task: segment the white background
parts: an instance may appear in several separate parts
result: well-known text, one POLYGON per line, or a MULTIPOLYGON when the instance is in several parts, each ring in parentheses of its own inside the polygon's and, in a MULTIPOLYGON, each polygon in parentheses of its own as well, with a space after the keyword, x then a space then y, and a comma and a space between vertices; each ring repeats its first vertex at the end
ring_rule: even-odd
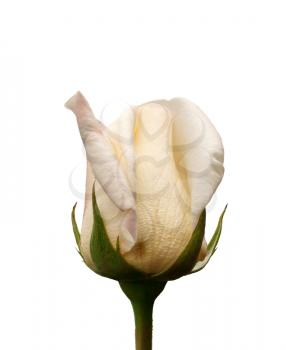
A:
POLYGON ((208 214, 207 237, 212 233, 218 216, 225 204, 229 203, 218 251, 206 269, 197 274, 169 283, 156 303, 154 318, 154 349, 278 350, 286 348, 285 325, 286 300, 285 273, 285 212, 286 178, 285 157, 286 77, 285 20, 286 12, 283 1, 205 1, 70 1, 3 1, 0 10, 0 141, 1 145, 0 220, 1 237, 0 266, 1 273, 0 302, 0 348, 6 350, 133 349, 133 316, 129 302, 115 282, 96 275, 85 266, 76 252, 70 220, 71 206, 78 200, 78 219, 80 223, 83 202, 69 184, 70 174, 77 191, 84 192, 84 153, 74 117, 62 105, 78 88, 86 95, 97 114, 108 103, 127 102, 135 105, 158 98, 186 97, 198 104, 210 117, 223 137, 226 155, 224 179, 208 214))

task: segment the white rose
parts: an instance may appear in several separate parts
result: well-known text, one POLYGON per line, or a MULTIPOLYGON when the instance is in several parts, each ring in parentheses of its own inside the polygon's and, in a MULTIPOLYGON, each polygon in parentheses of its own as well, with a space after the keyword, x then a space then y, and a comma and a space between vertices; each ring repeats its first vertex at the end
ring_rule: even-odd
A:
MULTIPOLYGON (((223 165, 224 153, 221 138, 213 125, 207 117, 197 106, 185 99, 177 98, 168 101, 164 100, 154 101, 127 110, 108 128, 96 119, 88 103, 79 91, 67 101, 66 106, 76 114, 79 130, 86 150, 87 162, 87 171, 85 205, 80 241, 80 252, 88 266, 96 271, 97 267, 92 258, 90 244, 93 225, 92 188, 94 183, 97 202, 109 240, 114 248, 119 237, 121 254, 130 265, 147 274, 159 274, 171 267, 183 251, 191 239, 201 214, 212 197, 222 179, 224 171, 223 165)), ((198 260, 208 259, 206 242, 203 241, 198 260)))

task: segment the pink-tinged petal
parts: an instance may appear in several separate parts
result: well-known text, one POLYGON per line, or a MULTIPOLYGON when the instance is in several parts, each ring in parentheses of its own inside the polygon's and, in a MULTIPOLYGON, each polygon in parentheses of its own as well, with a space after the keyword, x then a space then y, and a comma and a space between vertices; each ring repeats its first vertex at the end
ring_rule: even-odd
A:
POLYGON ((115 150, 110 141, 106 127, 95 118, 91 109, 88 103, 82 94, 78 92, 66 102, 65 106, 69 109, 73 111, 77 118, 78 126, 86 151, 88 161, 91 165, 95 178, 99 183, 106 193, 118 208, 122 210, 127 210, 135 207, 134 197, 125 175, 116 154, 115 150))

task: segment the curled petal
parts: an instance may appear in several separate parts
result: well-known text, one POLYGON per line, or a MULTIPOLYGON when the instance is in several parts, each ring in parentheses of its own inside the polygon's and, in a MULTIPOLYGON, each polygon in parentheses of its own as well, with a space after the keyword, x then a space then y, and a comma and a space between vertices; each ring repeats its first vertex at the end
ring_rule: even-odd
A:
POLYGON ((222 142, 220 136, 213 125, 205 114, 195 105, 186 99, 177 98, 172 100, 168 103, 174 117, 173 122, 173 150, 181 178, 185 180, 191 196, 190 208, 192 212, 193 220, 193 226, 196 224, 201 213, 209 202, 222 179, 224 172, 223 162, 224 160, 224 152, 222 142))
POLYGON ((96 179, 110 198, 119 209, 124 210, 135 208, 135 204, 134 197, 128 183, 125 175, 117 158, 113 147, 108 136, 105 126, 96 119, 88 103, 82 94, 79 92, 68 100, 65 106, 73 111, 76 115, 80 133, 86 150, 87 158, 91 166, 96 179))

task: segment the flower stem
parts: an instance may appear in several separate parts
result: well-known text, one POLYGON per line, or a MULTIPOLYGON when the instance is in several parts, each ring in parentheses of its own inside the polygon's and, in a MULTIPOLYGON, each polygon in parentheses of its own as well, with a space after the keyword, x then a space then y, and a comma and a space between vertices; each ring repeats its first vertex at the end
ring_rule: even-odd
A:
POLYGON ((121 288, 131 302, 133 308, 135 320, 135 324, 136 350, 152 350, 152 318, 153 308, 154 302, 157 297, 163 290, 167 282, 159 281, 120 281, 119 283, 121 288))
POLYGON ((133 302, 132 304, 135 318, 135 322, 136 328, 135 332, 136 340, 136 350, 152 350, 152 324, 153 302, 147 303, 133 302))

